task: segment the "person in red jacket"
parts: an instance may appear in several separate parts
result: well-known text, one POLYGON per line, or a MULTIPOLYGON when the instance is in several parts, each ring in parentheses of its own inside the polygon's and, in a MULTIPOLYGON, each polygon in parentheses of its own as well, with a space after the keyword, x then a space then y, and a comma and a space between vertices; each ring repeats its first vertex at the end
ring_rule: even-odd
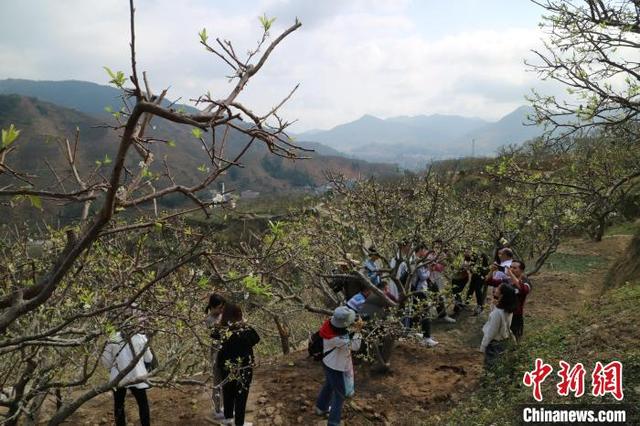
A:
POLYGON ((361 320, 357 321, 355 311, 344 306, 336 308, 331 318, 323 323, 319 331, 320 335, 323 339, 323 346, 322 363, 324 368, 325 380, 316 401, 315 413, 320 416, 328 415, 328 426, 339 426, 341 422, 342 407, 346 398, 351 396, 354 392, 353 367, 351 351, 359 351, 362 339, 359 332, 362 328, 363 324, 361 320), (348 328, 353 325, 356 332, 351 338, 348 328))
POLYGON ((506 269, 508 275, 511 283, 517 291, 518 304, 516 309, 513 314, 511 325, 511 329, 518 342, 522 338, 524 325, 523 314, 523 310, 526 299, 531 290, 531 282, 525 274, 525 269, 526 265, 523 261, 515 260, 512 263, 510 268, 506 269))

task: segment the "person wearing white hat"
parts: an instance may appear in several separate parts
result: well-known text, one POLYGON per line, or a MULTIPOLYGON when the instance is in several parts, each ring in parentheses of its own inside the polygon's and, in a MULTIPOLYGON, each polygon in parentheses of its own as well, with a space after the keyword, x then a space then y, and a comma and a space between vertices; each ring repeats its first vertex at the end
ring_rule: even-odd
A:
POLYGON ((325 374, 325 382, 317 398, 315 412, 319 415, 329 415, 328 425, 335 426, 340 424, 342 408, 345 399, 353 394, 354 390, 353 371, 353 365, 350 351, 359 351, 361 344, 361 336, 359 332, 362 327, 361 321, 356 322, 356 315, 354 311, 345 306, 336 308, 331 318, 325 321, 318 332, 323 339, 323 356, 322 361, 325 374), (351 338, 348 329, 353 324, 356 331, 351 338))

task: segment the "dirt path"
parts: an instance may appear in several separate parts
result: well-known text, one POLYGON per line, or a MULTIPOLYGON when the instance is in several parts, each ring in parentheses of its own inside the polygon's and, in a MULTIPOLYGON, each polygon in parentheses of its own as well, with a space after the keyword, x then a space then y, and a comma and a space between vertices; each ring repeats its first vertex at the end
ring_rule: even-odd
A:
MULTIPOLYGON (((389 424, 406 425, 419 424, 421 419, 435 420, 476 388, 482 373, 483 355, 477 351, 481 338, 481 328, 488 315, 474 316, 465 310, 454 325, 434 322, 433 335, 441 344, 434 348, 428 348, 409 342, 398 343, 392 359, 392 372, 386 376, 373 373, 364 365, 356 367, 356 395, 345 408, 343 416, 347 425, 389 424)), ((323 380, 322 368, 319 363, 307 359, 306 352, 302 351, 273 361, 256 369, 252 386, 247 420, 257 425, 305 425, 326 424, 312 413, 315 399, 323 380)), ((621 254, 630 240, 628 236, 614 236, 595 244, 587 241, 575 240, 565 243, 560 250, 562 254, 598 257, 599 261, 596 266, 577 272, 546 270, 533 278, 533 290, 525 309, 525 316, 536 321, 561 320, 582 306, 585 301, 598 297, 608 265, 621 254)), ((206 420, 211 408, 209 388, 186 387, 182 389, 153 389, 149 391, 154 425, 210 425, 212 421, 206 420)), ((88 425, 112 424, 112 402, 110 393, 94 399, 80 409, 71 419, 69 424, 88 425)), ((129 424, 137 420, 134 399, 127 397, 129 424)))
POLYGON ((550 270, 553 264, 538 275, 533 278, 533 291, 527 302, 525 310, 525 315, 541 319, 546 318, 560 320, 570 315, 587 301, 598 297, 602 291, 605 278, 610 265, 623 254, 632 237, 624 235, 606 237, 598 244, 587 240, 570 240, 559 249, 559 253, 564 254, 591 257, 598 262, 592 267, 583 272, 557 271, 550 270))

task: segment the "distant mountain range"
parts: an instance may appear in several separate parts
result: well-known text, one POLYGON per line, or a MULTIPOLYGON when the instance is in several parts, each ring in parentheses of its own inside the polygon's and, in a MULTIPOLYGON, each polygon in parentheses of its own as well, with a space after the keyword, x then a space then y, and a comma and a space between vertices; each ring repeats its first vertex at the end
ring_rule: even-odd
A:
POLYGON ((523 106, 508 114, 496 122, 490 122, 480 119, 452 115, 406 116, 381 119, 370 115, 366 115, 355 121, 339 125, 329 130, 314 130, 297 135, 300 141, 316 141, 351 156, 369 161, 397 163, 405 168, 422 168, 430 160, 474 155, 478 156, 493 155, 500 146, 521 143, 541 135, 543 131, 541 127, 525 125, 528 121, 527 116, 533 112, 532 108, 523 106))
MULTIPOLYGON (((339 125, 329 130, 313 130, 296 135, 296 143, 316 150, 316 156, 344 157, 378 163, 396 164, 408 169, 420 169, 433 160, 473 155, 480 156, 493 155, 499 147, 510 144, 519 144, 543 134, 541 127, 524 125, 532 111, 530 107, 522 106, 495 122, 453 115, 435 115, 404 116, 381 119, 368 114, 355 121, 339 125)), ((120 91, 111 87, 83 81, 38 81, 14 79, 0 80, 0 94, 14 94, 31 97, 79 112, 86 115, 103 120, 109 119, 104 107, 109 106, 116 110, 121 106, 120 91)), ((175 105, 190 112, 197 111, 190 105, 175 105)), ((358 167, 367 169, 362 162, 358 167)), ((0 122, 4 121, 0 114, 0 122)), ((257 184, 252 180, 251 185, 257 184)))
POLYGON ((407 117, 395 117, 384 120, 370 115, 365 115, 358 120, 344 124, 339 125, 328 131, 313 131, 308 138, 306 133, 300 134, 300 139, 317 141, 328 145, 337 149, 353 151, 363 148, 368 144, 387 144, 391 143, 415 145, 426 142, 426 136, 435 140, 449 140, 458 138, 471 131, 488 124, 480 119, 456 116, 438 115, 407 117))

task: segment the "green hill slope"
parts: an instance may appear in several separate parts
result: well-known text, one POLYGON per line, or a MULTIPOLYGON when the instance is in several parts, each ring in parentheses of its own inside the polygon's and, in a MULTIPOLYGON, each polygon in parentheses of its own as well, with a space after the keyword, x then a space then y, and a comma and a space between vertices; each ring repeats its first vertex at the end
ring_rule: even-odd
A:
MULTIPOLYGON (((59 178, 69 179, 68 166, 59 142, 65 138, 74 140, 76 128, 80 129, 80 142, 78 146, 78 161, 81 171, 85 173, 96 170, 96 161, 103 161, 106 156, 113 158, 119 142, 118 134, 113 130, 101 127, 104 123, 98 118, 36 99, 17 95, 0 95, 0 128, 8 128, 11 123, 22 131, 15 150, 8 157, 8 164, 13 168, 34 175, 30 179, 35 187, 53 189, 56 180, 50 168, 60 171, 59 178)), ((263 144, 254 144, 242 159, 243 168, 234 168, 223 177, 227 189, 240 191, 249 189, 263 193, 279 192, 318 186, 325 182, 324 170, 339 171, 349 178, 361 176, 393 174, 396 170, 394 166, 371 164, 363 161, 334 156, 324 156, 311 153, 312 159, 292 161, 274 157, 263 144)), ((171 139, 175 141, 175 148, 165 144, 154 144, 152 148, 157 160, 151 171, 162 173, 164 168, 162 159, 166 158, 177 183, 190 185, 203 176, 197 168, 208 161, 200 142, 191 135, 189 127, 156 119, 149 134, 166 140, 171 139)), ((232 157, 244 147, 248 140, 244 134, 236 131, 229 131, 225 152, 228 157, 232 157)), ((138 156, 132 155, 128 166, 135 169, 139 160, 138 156)), ((15 183, 0 175, 0 185, 15 183)), ((109 167, 104 165, 99 172, 108 173, 109 167)), ((172 200, 173 205, 180 200, 172 200)))

